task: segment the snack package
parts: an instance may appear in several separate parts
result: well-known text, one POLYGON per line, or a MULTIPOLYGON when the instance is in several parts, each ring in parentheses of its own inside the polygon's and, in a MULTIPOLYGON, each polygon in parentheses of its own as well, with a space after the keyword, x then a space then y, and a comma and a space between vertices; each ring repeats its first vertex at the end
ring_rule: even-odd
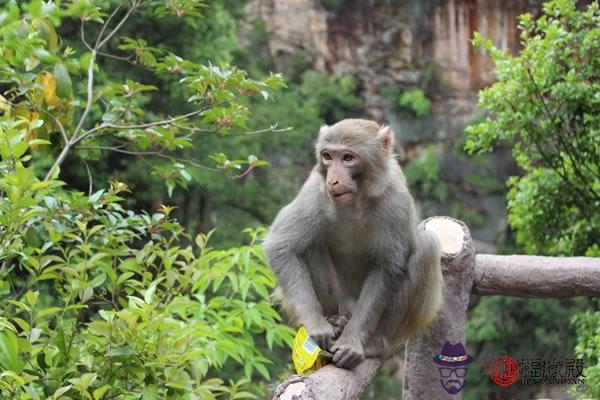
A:
POLYGON ((313 338, 309 336, 307 330, 302 325, 297 333, 294 340, 292 355, 294 364, 297 374, 302 375, 308 371, 313 372, 325 365, 331 357, 331 354, 321 349, 313 338))

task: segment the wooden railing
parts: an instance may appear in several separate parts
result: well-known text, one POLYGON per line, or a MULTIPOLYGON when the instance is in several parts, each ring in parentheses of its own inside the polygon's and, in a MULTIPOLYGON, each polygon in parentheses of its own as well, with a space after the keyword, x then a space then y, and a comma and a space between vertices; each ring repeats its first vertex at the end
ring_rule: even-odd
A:
MULTIPOLYGON (((600 296, 600 258, 582 257, 547 257, 514 255, 506 256, 483 254, 476 254, 468 227, 461 221, 447 217, 433 217, 421 222, 420 229, 431 230, 437 234, 442 244, 442 266, 444 278, 444 294, 445 304, 433 326, 408 342, 405 351, 404 400, 431 399, 462 399, 461 394, 450 395, 441 387, 438 367, 431 359, 439 353, 445 342, 466 344, 466 313, 471 293, 482 295, 498 295, 537 298, 549 298, 583 296, 600 296)), ((295 399, 326 400, 357 399, 366 389, 383 363, 380 359, 367 359, 353 370, 347 370, 328 365, 308 376, 291 376, 276 389, 273 399, 289 400, 295 399)))

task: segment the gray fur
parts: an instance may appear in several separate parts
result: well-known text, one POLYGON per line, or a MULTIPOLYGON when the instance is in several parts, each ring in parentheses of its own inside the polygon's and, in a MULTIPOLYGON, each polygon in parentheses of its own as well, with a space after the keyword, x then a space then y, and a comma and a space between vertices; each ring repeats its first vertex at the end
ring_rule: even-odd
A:
MULTIPOLYGON (((328 195, 325 179, 326 168, 318 161, 296 198, 279 212, 272 225, 263 245, 272 267, 278 277, 282 306, 294 324, 306 326, 310 334, 316 336, 321 346, 339 352, 337 360, 342 367, 353 367, 365 356, 382 356, 398 348, 409 337, 429 325, 436 315, 442 303, 442 283, 439 242, 435 236, 425 231, 417 231, 415 207, 407 187, 405 178, 391 151, 384 151, 380 136, 394 134, 388 129, 366 120, 344 120, 330 127, 325 126, 321 128, 317 145, 317 158, 322 147, 332 143, 343 144, 362 155, 368 169, 359 182, 359 196, 356 200, 357 207, 350 211, 338 208, 328 195), (334 330, 325 317, 341 315, 349 318, 339 337, 335 337, 334 330)), ((392 137, 386 136, 387 144, 391 146, 392 137)))

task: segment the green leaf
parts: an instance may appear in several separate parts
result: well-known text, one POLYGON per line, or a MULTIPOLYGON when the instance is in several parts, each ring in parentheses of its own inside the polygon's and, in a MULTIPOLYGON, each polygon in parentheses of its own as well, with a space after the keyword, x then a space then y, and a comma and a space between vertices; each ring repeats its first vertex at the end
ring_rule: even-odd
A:
POLYGON ((275 337, 276 330, 272 329, 266 331, 266 340, 268 348, 271 350, 273 347, 274 335, 275 337))
POLYGON ((101 400, 104 396, 105 394, 111 386, 109 385, 105 385, 101 387, 94 390, 93 392, 93 396, 94 400, 101 400))
POLYGON ((142 397, 143 400, 157 400, 159 399, 158 392, 158 388, 154 385, 147 385, 144 389, 142 397))
POLYGON ((101 273, 93 279, 90 283, 90 284, 92 288, 96 288, 102 285, 106 280, 107 276, 105 273, 101 273))
POLYGON ((19 348, 16 336, 10 330, 5 330, 0 332, 0 366, 6 369, 11 370, 15 372, 20 373, 23 366, 23 363, 19 360, 18 355, 19 348))
POLYGON ((73 385, 67 385, 56 390, 52 396, 52 398, 53 400, 57 400, 61 398, 61 396, 67 392, 71 389, 73 385))
POLYGON ((63 310, 59 307, 50 307, 41 310, 37 313, 37 317, 40 318, 42 318, 56 313, 63 310))
POLYGON ((126 272, 122 274, 121 274, 117 280, 117 284, 119 284, 119 285, 123 283, 133 276, 136 275, 132 272, 126 272))
POLYGON ((113 349, 106 353, 107 358, 108 357, 127 356, 133 356, 137 354, 137 353, 134 349, 127 347, 118 347, 113 349))
POLYGON ((102 321, 94 321, 88 324, 88 328, 91 333, 96 335, 99 336, 110 337, 110 336, 112 332, 112 328, 110 323, 102 321))
POLYGON ((263 377, 268 380, 270 379, 270 375, 265 365, 260 363, 255 363, 254 366, 263 377))
POLYGON ((25 298, 29 305, 33 308, 35 305, 37 301, 39 295, 39 291, 34 292, 30 291, 29 291, 25 294, 25 298))
POLYGON ((145 303, 149 304, 153 304, 152 303, 157 286, 159 282, 157 281, 153 281, 150 286, 144 293, 144 299, 145 303))
POLYGON ((86 290, 80 291, 79 296, 82 303, 85 303, 93 297, 94 291, 92 287, 91 286, 84 289, 86 290))

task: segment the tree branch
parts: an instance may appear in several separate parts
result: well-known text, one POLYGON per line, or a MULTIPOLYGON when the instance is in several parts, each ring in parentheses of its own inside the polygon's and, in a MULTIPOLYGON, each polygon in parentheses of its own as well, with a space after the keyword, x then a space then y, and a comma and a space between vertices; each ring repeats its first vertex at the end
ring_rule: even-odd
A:
POLYGON ((84 160, 84 165, 86 169, 88 180, 88 196, 91 196, 93 192, 93 181, 90 169, 88 164, 87 161, 84 160))
POLYGON ((600 296, 600 258, 588 257, 548 257, 538 256, 477 254, 473 292, 482 295, 498 295, 537 298, 559 298, 579 296, 585 296, 596 297, 600 296))
POLYGON ((84 45, 91 51, 93 51, 93 49, 89 43, 87 41, 85 37, 85 28, 84 30, 85 21, 82 20, 80 26, 80 33, 81 39, 84 45))
POLYGON ((191 165, 198 168, 205 170, 216 172, 218 169, 209 167, 198 163, 194 160, 186 159, 163 153, 162 151, 136 151, 126 150, 121 147, 107 146, 77 146, 78 149, 93 150, 109 151, 113 151, 119 153, 138 156, 154 156, 191 165))
POLYGON ((100 42, 105 31, 111 21, 121 8, 123 5, 123 3, 120 3, 113 11, 106 20, 101 29, 96 39, 95 46, 93 46, 97 49, 98 49, 102 46, 99 46, 100 42))
MULTIPOLYGON (((243 136, 260 134, 265 133, 282 133, 290 131, 294 129, 293 127, 277 128, 278 124, 276 123, 267 128, 253 131, 239 132, 231 132, 227 133, 224 137, 235 136, 243 136)), ((205 129, 193 127, 188 127, 177 124, 173 125, 178 128, 183 130, 187 130, 191 132, 210 133, 216 132, 216 129, 205 129)))
MULTIPOLYGON (((120 4, 102 26, 101 33, 97 39, 94 48, 91 49, 91 57, 88 65, 87 76, 87 96, 85 108, 71 137, 71 139, 66 142, 64 147, 47 174, 44 180, 48 180, 60 166, 72 148, 80 141, 88 135, 86 133, 80 137, 79 135, 84 125, 91 110, 93 102, 93 95, 94 73, 95 61, 98 50, 111 39, 122 26, 137 7, 139 3, 138 0, 133 0, 131 6, 123 18, 119 22, 115 28, 102 40, 101 35, 112 18, 121 6, 120 4)), ((81 29, 82 40, 89 49, 89 45, 85 39, 85 31, 82 22, 81 29)), ((67 136, 65 132, 65 137, 67 136)))
POLYGON ((278 386, 273 396, 273 400, 293 399, 320 400, 358 399, 362 393, 366 390, 383 363, 381 359, 367 358, 352 370, 339 368, 331 364, 327 365, 308 376, 304 376, 293 375, 284 382, 278 386))
POLYGON ((120 125, 108 123, 109 124, 102 124, 96 127, 91 129, 81 136, 74 141, 74 144, 77 144, 84 140, 88 138, 97 132, 106 129, 143 129, 156 126, 165 125, 169 125, 179 120, 186 119, 204 112, 207 108, 202 108, 192 112, 163 120, 157 121, 138 124, 126 125, 120 125))
POLYGON ((123 25, 138 6, 138 0, 133 0, 132 5, 129 9, 125 15, 119 22, 116 26, 104 39, 100 40, 101 36, 98 37, 96 44, 95 49, 99 49, 105 45, 117 32, 123 25))
POLYGON ((32 106, 37 110, 47 115, 47 116, 51 118, 58 128, 65 143, 66 145, 69 141, 69 140, 65 129, 61 122, 51 113, 44 109, 36 106, 31 103, 29 104, 32 106))

